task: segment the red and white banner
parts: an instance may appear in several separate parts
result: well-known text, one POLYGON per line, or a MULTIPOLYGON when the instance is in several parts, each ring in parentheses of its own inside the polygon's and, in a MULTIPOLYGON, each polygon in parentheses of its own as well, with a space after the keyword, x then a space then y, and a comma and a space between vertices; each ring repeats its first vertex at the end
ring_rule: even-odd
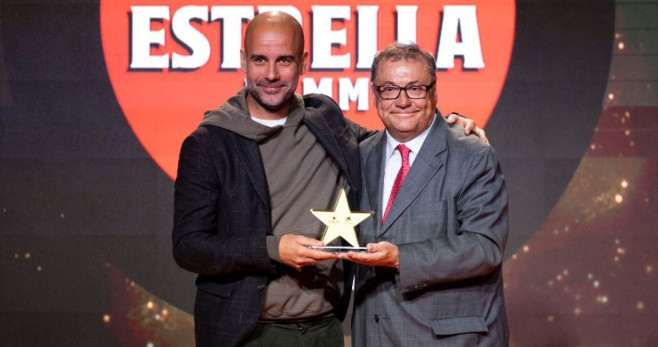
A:
POLYGON ((369 81, 369 70, 374 54, 393 41, 415 42, 423 49, 432 53, 437 59, 437 77, 438 107, 444 113, 455 111, 475 119, 479 126, 485 125, 495 106, 505 81, 513 48, 515 17, 515 0, 389 1, 362 0, 352 5, 327 0, 297 1, 284 5, 277 1, 219 3, 215 1, 106 0, 101 2, 101 31, 106 64, 114 91, 125 116, 142 145, 168 175, 175 178, 179 147, 183 139, 198 125, 205 110, 218 107, 243 86, 244 76, 240 69, 240 50, 246 23, 258 13, 275 9, 290 13, 302 23, 306 39, 305 48, 309 53, 309 71, 300 78, 299 93, 323 93, 335 99, 349 118, 373 130, 382 127, 372 103, 369 81))

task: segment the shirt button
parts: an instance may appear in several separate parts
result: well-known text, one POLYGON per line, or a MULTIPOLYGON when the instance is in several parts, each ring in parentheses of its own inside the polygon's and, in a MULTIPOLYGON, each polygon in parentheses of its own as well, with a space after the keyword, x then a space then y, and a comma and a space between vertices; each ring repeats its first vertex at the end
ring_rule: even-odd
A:
POLYGON ((259 284, 261 285, 257 285, 259 286, 257 287, 259 290, 263 290, 265 287, 265 285, 263 284, 259 284))

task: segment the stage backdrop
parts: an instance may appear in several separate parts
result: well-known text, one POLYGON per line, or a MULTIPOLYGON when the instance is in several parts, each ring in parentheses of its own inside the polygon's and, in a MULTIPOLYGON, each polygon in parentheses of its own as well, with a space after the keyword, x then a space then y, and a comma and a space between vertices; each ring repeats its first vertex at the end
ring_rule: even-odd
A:
POLYGON ((171 255, 173 189, 178 152, 183 138, 197 127, 205 110, 215 108, 242 87, 244 78, 239 67, 239 50, 246 23, 258 13, 276 8, 294 15, 304 25, 310 70, 300 81, 298 93, 324 93, 334 98, 349 118, 374 130, 382 127, 372 104, 368 78, 373 54, 394 40, 417 43, 437 57, 438 105, 442 112, 462 112, 484 127, 501 160, 510 196, 510 234, 504 266, 505 287, 513 346, 652 346, 658 339, 658 254, 658 169, 658 2, 647 0, 433 0, 364 0, 348 3, 330 0, 280 2, 139 0, 0 0, 0 339, 2 346, 189 346, 193 344, 194 275, 177 268, 171 255))

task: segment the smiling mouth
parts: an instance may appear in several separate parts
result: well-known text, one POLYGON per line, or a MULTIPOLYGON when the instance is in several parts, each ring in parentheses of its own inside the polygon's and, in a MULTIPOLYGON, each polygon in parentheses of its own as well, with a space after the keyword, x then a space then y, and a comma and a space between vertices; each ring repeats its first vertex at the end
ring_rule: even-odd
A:
POLYGON ((258 84, 259 87, 267 93, 270 94, 274 94, 278 92, 284 88, 286 86, 284 85, 272 85, 262 84, 258 84))
POLYGON ((418 112, 414 112, 410 111, 411 112, 392 112, 392 115, 403 118, 411 117, 417 113, 418 112))

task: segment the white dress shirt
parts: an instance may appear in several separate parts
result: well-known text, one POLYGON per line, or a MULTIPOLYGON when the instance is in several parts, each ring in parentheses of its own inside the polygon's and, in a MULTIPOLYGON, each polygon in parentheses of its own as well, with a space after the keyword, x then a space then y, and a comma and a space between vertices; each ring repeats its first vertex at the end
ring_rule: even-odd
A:
POLYGON ((402 165, 402 158, 399 151, 396 149, 399 144, 403 144, 410 149, 409 158, 410 168, 413 164, 416 156, 423 144, 436 118, 436 115, 429 127, 420 134, 411 140, 405 143, 399 142, 392 137, 388 131, 386 131, 387 144, 384 149, 384 160, 385 164, 384 173, 384 182, 381 209, 381 215, 384 215, 395 179, 402 165))

